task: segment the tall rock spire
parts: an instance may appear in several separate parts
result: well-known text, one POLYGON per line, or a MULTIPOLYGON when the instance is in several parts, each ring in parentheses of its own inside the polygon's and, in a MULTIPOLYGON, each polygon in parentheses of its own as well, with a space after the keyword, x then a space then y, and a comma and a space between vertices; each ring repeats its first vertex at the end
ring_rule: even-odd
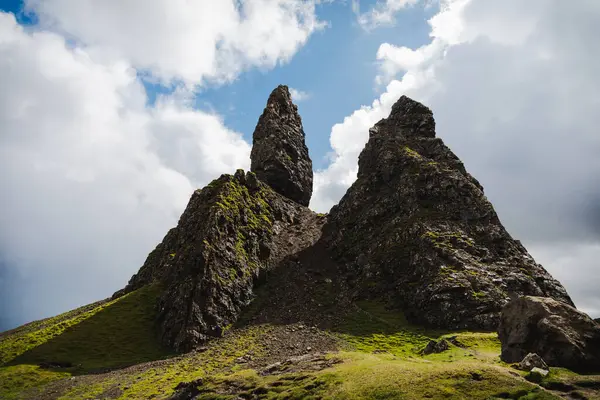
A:
POLYGON ((369 131, 370 137, 359 158, 359 168, 357 180, 330 214, 324 237, 342 269, 341 275, 347 277, 357 296, 384 298, 404 310, 413 321, 449 329, 475 328, 496 329, 502 307, 514 295, 548 296, 568 304, 573 304, 564 288, 540 265, 536 263, 519 241, 513 239, 506 231, 478 181, 467 172, 462 162, 436 135, 433 114, 427 107, 403 95, 393 107, 389 117, 380 121, 369 131))
POLYGON ((303 130, 301 118, 297 110, 297 106, 293 104, 288 87, 280 84, 270 95, 266 107, 259 119, 253 135, 253 145, 251 153, 251 171, 255 173, 259 179, 271 186, 275 191, 291 199, 304 206, 308 206, 312 195, 313 183, 312 163, 305 142, 305 135, 303 130))

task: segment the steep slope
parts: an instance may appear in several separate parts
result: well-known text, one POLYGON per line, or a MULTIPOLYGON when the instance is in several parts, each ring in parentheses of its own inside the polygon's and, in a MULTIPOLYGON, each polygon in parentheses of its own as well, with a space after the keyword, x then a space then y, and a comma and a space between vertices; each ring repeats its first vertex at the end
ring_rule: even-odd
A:
POLYGON ((358 297, 384 297, 405 311, 411 320, 433 326, 455 329, 468 328, 494 330, 498 323, 500 310, 511 296, 526 295, 547 296, 572 304, 564 288, 533 260, 524 247, 507 233, 477 180, 466 171, 462 163, 435 134, 435 123, 432 112, 423 105, 404 96, 393 107, 389 117, 378 122, 369 132, 369 141, 360 155, 358 178, 339 203, 331 211, 324 238, 358 297))
POLYGON ((257 179, 254 173, 238 170, 234 176, 223 175, 204 188, 195 192, 182 215, 176 228, 171 229, 160 244, 150 254, 139 272, 133 276, 125 289, 115 293, 116 297, 154 282, 159 282, 165 288, 159 299, 157 323, 160 336, 164 344, 177 350, 188 350, 212 337, 219 337, 228 326, 236 321, 243 307, 252 300, 254 283, 266 271, 275 266, 284 258, 312 244, 315 239, 311 226, 319 224, 318 219, 312 211, 278 194, 257 179), (304 228, 301 233, 292 228, 301 224, 304 228))

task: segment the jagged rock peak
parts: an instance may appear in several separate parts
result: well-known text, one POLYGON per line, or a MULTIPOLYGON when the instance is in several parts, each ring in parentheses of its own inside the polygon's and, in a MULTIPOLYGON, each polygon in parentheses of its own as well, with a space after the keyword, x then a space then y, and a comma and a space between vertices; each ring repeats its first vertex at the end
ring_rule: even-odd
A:
POLYGON ((305 136, 300 115, 298 114, 297 107, 292 101, 288 87, 280 84, 270 95, 263 113, 259 119, 253 135, 253 145, 251 153, 251 171, 255 173, 260 180, 266 183, 279 193, 304 206, 308 206, 313 191, 313 178, 312 163, 305 142, 305 136))
POLYGON ((149 255, 137 274, 132 277, 126 287, 114 294, 115 298, 150 284, 159 284, 162 290, 158 303, 157 327, 160 338, 165 345, 176 350, 189 350, 211 337, 220 336, 224 327, 236 321, 242 309, 252 300, 254 284, 264 272, 272 268, 282 259, 288 255, 312 244, 315 240, 322 224, 313 212, 291 200, 276 193, 253 174, 239 170, 233 175, 223 175, 193 194, 176 227, 169 230, 161 243, 149 255), (288 229, 299 225, 304 226, 304 230, 288 229))
POLYGON ((397 127, 390 133, 403 135, 408 137, 412 136, 425 137, 435 137, 435 122, 432 111, 424 105, 408 97, 403 95, 392 107, 389 117, 380 121, 375 127, 370 130, 371 136, 379 131, 379 126, 384 125, 397 127))
POLYGON ((370 137, 359 157, 359 169, 357 179, 337 206, 332 208, 323 236, 341 269, 340 276, 346 278, 358 298, 383 298, 405 311, 408 318, 418 323, 449 329, 495 329, 499 321, 500 311, 512 295, 529 295, 549 297, 573 305, 563 286, 531 257, 519 241, 514 240, 504 228, 478 181, 467 172, 462 162, 436 135, 433 115, 427 107, 404 96, 393 107, 389 117, 378 122, 370 131, 370 137))

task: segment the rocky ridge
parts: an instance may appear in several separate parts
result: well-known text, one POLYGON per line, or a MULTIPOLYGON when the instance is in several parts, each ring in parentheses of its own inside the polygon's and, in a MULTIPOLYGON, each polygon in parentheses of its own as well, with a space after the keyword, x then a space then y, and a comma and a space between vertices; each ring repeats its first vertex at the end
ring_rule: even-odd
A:
POLYGON ((164 344, 181 351, 188 350, 212 337, 220 337, 225 328, 235 322, 241 311, 253 299, 253 286, 267 270, 275 266, 286 257, 312 244, 318 237, 322 219, 308 209, 278 194, 257 179, 253 173, 239 170, 233 175, 223 175, 204 188, 195 192, 181 217, 177 226, 169 231, 161 243, 150 254, 138 273, 133 276, 126 287, 112 297, 116 298, 153 282, 159 282, 164 289, 158 303, 158 318, 159 334, 164 344), (304 228, 301 235, 293 228, 300 225, 304 228))
POLYGON ((462 162, 436 135, 433 114, 427 107, 403 95, 393 107, 389 117, 378 122, 369 132, 369 140, 360 156, 357 180, 327 218, 306 208, 312 192, 312 173, 300 118, 285 86, 279 86, 271 94, 255 130, 251 172, 238 171, 234 176, 224 175, 193 195, 178 224, 148 257, 145 264, 116 297, 153 282, 159 282, 164 289, 159 301, 158 329, 163 343, 178 350, 188 350, 213 337, 218 337, 235 322, 256 296, 258 287, 268 288, 262 300, 254 302, 254 321, 279 321, 283 323, 305 320, 329 327, 355 300, 376 299, 404 312, 413 323, 444 329, 480 329, 494 331, 499 323, 501 309, 510 299, 525 295, 548 297, 572 306, 572 302, 562 285, 550 276, 504 228, 478 181, 467 172, 462 162), (262 284, 272 274, 270 285, 262 284))
POLYGON ((378 122, 369 132, 369 141, 360 155, 358 177, 341 201, 331 211, 323 237, 334 254, 343 274, 353 285, 356 298, 383 297, 402 310, 415 322, 442 328, 458 329, 467 328, 495 330, 502 307, 513 297, 524 295, 547 296, 573 305, 563 286, 531 257, 521 243, 513 239, 504 228, 478 181, 467 172, 463 164, 436 135, 433 114, 427 107, 403 95, 394 105, 389 117, 378 122))
POLYGON ((171 229, 126 286, 111 298, 0 334, 0 397, 45 400, 68 398, 136 399, 250 399, 317 398, 338 399, 409 398, 456 399, 473 398, 600 399, 600 380, 599 325, 574 307, 563 287, 532 259, 523 246, 506 232, 479 184, 437 136, 430 109, 404 96, 395 104, 389 117, 378 122, 370 131, 369 141, 360 156, 358 178, 329 216, 314 213, 306 207, 312 188, 304 162, 286 163, 290 144, 299 155, 305 145, 300 120, 284 86, 275 89, 255 130, 255 145, 263 148, 253 152, 253 172, 236 171, 234 175, 223 175, 193 194, 176 227, 171 229), (290 176, 297 191, 288 191, 282 177, 290 176), (272 174, 260 174, 261 164, 280 170, 272 174), (498 363, 498 356, 513 365, 498 363))

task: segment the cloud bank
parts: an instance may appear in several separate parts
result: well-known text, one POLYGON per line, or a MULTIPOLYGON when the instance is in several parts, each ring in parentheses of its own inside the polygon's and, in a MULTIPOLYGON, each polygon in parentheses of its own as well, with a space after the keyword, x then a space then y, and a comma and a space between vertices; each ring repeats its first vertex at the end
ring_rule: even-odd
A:
POLYGON ((169 228, 175 225, 193 190, 220 175, 241 168, 249 169, 250 146, 239 134, 225 127, 219 115, 194 108, 193 93, 204 85, 228 82, 249 68, 267 69, 288 61, 310 36, 325 25, 315 17, 315 2, 286 0, 210 1, 129 1, 125 2, 45 0, 31 0, 25 6, 39 17, 39 25, 25 27, 18 24, 12 14, 0 12, 0 172, 0 307, 0 330, 37 318, 49 316, 104 297, 124 285, 169 228), (141 79, 170 85, 174 92, 158 97, 152 106, 148 106, 148 97, 141 79))

